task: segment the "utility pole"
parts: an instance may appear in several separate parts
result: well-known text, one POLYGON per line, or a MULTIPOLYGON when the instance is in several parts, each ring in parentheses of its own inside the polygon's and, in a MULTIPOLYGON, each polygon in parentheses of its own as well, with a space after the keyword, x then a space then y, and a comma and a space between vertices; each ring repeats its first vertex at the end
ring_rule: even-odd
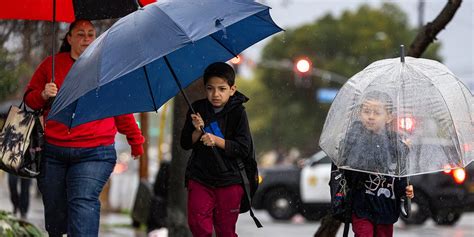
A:
POLYGON ((420 30, 424 25, 424 12, 425 4, 425 0, 419 0, 418 5, 418 24, 420 30))
POLYGON ((148 118, 148 113, 143 112, 145 113, 140 113, 140 122, 142 134, 145 138, 145 142, 143 145, 144 152, 142 156, 140 157, 139 162, 139 176, 140 180, 148 180, 148 152, 147 154, 148 148, 149 135, 148 132, 149 125, 148 118))

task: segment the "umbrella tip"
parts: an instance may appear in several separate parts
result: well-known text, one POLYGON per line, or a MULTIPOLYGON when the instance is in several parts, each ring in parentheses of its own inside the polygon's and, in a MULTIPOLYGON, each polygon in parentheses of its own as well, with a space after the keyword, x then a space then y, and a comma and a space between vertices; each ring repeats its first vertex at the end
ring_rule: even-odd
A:
POLYGON ((402 45, 404 44, 400 45, 400 59, 403 64, 405 61, 405 54, 404 45, 402 45))

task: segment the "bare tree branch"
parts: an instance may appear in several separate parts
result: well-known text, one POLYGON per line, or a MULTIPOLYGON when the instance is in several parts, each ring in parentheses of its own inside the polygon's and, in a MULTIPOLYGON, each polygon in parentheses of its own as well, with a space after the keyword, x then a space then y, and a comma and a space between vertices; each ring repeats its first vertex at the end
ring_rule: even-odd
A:
POLYGON ((437 35, 441 30, 445 29, 446 25, 450 22, 459 8, 463 0, 448 0, 446 5, 437 17, 431 22, 427 23, 419 33, 411 44, 408 51, 407 56, 420 57, 430 44, 435 40, 437 35))

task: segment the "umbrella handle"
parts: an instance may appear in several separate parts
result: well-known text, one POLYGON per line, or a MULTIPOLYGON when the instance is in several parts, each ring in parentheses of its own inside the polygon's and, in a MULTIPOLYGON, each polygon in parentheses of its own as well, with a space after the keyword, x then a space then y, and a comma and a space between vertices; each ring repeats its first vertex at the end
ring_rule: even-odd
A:
POLYGON ((401 213, 404 218, 409 218, 411 215, 411 199, 410 199, 405 196, 404 195, 401 199, 401 213))
POLYGON ((49 97, 48 100, 47 100, 45 105, 44 108, 49 109, 53 108, 52 107, 52 103, 53 104, 56 97, 56 96, 52 97, 49 97))

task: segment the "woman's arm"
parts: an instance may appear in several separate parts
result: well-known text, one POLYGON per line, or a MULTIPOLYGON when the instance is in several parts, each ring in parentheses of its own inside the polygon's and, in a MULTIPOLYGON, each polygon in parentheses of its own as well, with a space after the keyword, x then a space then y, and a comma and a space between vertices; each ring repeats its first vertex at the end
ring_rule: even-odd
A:
POLYGON ((46 104, 47 99, 43 98, 42 94, 49 79, 48 76, 49 75, 48 70, 51 70, 48 66, 50 58, 47 58, 41 63, 34 73, 31 80, 27 86, 25 93, 25 101, 26 105, 35 110, 38 110, 44 107, 46 104))
POLYGON ((138 126, 134 117, 133 114, 125 114, 127 115, 122 115, 114 117, 115 123, 118 131, 126 136, 128 142, 131 147, 132 156, 137 157, 141 156, 144 153, 143 146, 145 139, 142 135, 141 131, 138 126))

